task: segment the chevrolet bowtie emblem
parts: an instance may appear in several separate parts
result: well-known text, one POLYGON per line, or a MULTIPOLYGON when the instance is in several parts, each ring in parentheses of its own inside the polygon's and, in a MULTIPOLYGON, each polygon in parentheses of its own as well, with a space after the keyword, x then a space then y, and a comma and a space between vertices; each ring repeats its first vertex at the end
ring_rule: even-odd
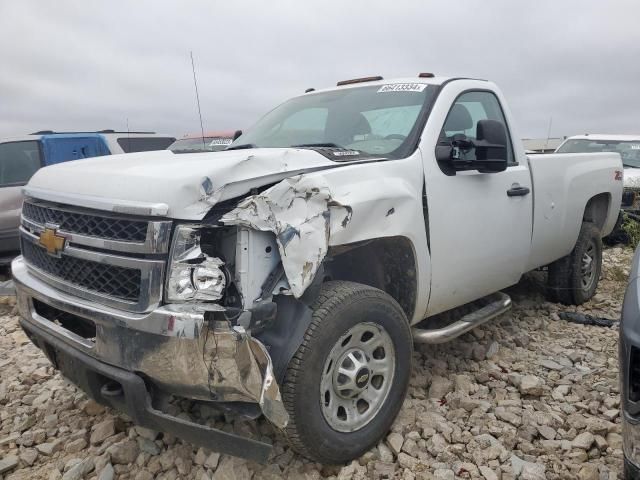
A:
POLYGON ((46 227, 40 235, 39 240, 39 244, 44 247, 49 254, 54 255, 58 255, 65 248, 66 238, 63 236, 56 233, 56 229, 52 228, 46 227))

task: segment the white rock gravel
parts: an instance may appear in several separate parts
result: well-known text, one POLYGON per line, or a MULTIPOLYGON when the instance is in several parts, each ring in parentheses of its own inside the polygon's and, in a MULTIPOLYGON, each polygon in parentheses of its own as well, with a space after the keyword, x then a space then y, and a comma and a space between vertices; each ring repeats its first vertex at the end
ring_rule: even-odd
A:
POLYGON ((511 313, 446 345, 416 347, 410 391, 399 416, 387 438, 361 458, 345 466, 329 467, 312 463, 292 452, 279 434, 263 421, 224 423, 224 417, 211 408, 182 405, 184 416, 218 424, 228 430, 249 433, 274 443, 274 454, 265 467, 187 444, 172 436, 133 426, 128 420, 92 401, 56 373, 42 353, 30 343, 19 327, 13 298, 0 296, 0 480, 41 479, 137 480, 190 478, 206 480, 275 479, 311 480, 322 478, 345 479, 484 479, 488 480, 547 479, 613 480, 622 477, 622 439, 620 434, 617 350, 618 329, 573 324, 559 319, 559 311, 574 311, 618 319, 632 250, 616 248, 605 251, 605 268, 597 295, 587 304, 577 308, 547 303, 542 296, 541 274, 531 274, 509 292, 515 303, 511 313))

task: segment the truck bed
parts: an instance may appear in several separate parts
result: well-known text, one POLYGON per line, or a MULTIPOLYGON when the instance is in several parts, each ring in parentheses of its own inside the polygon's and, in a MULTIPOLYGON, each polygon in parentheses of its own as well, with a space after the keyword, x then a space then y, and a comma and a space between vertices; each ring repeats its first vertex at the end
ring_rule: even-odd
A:
POLYGON ((572 249, 577 239, 586 207, 590 200, 596 203, 594 221, 605 236, 612 231, 618 215, 623 187, 621 157, 616 153, 581 153, 579 154, 545 154, 528 156, 532 181, 534 187, 532 241, 527 271, 546 265, 568 254, 572 249), (617 189, 611 194, 602 194, 603 191, 611 191, 612 179, 620 180, 613 183, 617 189))

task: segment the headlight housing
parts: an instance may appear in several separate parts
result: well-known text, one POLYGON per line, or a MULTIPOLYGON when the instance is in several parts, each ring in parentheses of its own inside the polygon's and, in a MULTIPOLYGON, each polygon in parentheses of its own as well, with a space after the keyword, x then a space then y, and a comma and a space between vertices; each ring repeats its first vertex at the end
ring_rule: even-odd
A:
POLYGON ((226 285, 226 277, 223 268, 224 262, 219 258, 210 256, 202 251, 200 242, 202 228, 198 226, 181 225, 176 228, 171 250, 165 296, 168 302, 181 302, 194 300, 209 301, 219 300, 223 296, 226 285))

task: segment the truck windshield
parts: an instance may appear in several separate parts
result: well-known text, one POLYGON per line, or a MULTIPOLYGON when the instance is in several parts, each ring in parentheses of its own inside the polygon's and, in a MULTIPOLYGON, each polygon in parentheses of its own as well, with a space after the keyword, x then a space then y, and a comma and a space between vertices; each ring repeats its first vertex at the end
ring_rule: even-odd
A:
POLYGON ((629 167, 640 168, 640 140, 635 141, 602 140, 582 139, 570 139, 558 148, 556 153, 582 153, 609 152, 620 153, 623 165, 629 167))
POLYGON ((418 83, 367 86, 341 89, 325 92, 311 93, 289 100, 267 114, 232 144, 229 149, 277 147, 320 148, 326 147, 356 150, 360 155, 392 158, 407 156, 411 134, 417 126, 420 112, 428 108, 433 100, 436 87, 418 83))

